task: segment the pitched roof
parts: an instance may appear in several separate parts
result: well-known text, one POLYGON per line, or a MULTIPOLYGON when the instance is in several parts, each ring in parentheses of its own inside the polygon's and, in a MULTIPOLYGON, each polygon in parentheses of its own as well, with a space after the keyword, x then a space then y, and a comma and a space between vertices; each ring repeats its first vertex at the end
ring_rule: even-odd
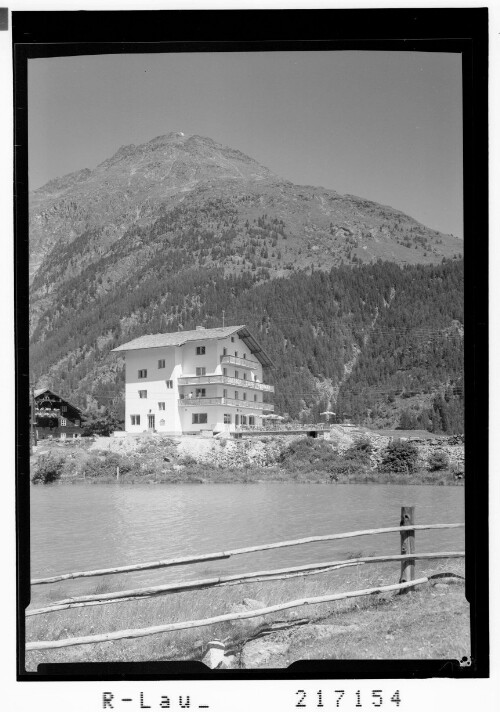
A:
POLYGON ((53 391, 47 388, 34 389, 34 397, 36 398, 45 393, 50 393, 51 395, 56 397, 68 404, 70 407, 79 412, 81 412, 81 409, 71 403, 65 398, 57 394, 53 391))
POLYGON ((181 346, 188 342, 195 341, 204 341, 210 339, 223 339, 237 333, 262 364, 266 366, 271 366, 273 365, 271 360, 248 330, 245 325, 221 327, 207 329, 199 329, 187 331, 182 331, 160 334, 144 335, 119 346, 111 351, 115 352, 128 351, 133 350, 151 348, 158 348, 172 346, 181 346))

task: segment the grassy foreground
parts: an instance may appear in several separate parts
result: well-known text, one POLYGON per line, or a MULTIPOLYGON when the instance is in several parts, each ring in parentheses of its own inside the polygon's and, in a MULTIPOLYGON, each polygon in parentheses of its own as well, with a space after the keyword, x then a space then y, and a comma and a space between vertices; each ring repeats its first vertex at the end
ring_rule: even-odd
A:
MULTIPOLYGON (((273 634, 251 644, 268 646, 269 654, 256 663, 255 667, 284 667, 299 659, 366 659, 437 658, 458 659, 469 654, 469 609, 462 579, 446 579, 447 586, 438 578, 439 587, 432 583, 422 585, 414 592, 405 595, 379 594, 330 603, 304 606, 262 617, 140 638, 27 653, 26 668, 34 671, 41 662, 84 662, 176 660, 201 660, 209 640, 225 640, 235 656, 235 667, 243 666, 245 643, 273 621, 291 622, 306 618, 312 623, 322 623, 322 638, 307 635, 312 626, 297 626, 273 634)), ((250 583, 175 594, 142 600, 58 611, 27 618, 27 641, 60 639, 132 628, 142 628, 176 621, 201 619, 229 612, 244 599, 255 599, 267 606, 304 597, 361 589, 396 583, 399 577, 399 564, 386 563, 375 565, 358 565, 332 572, 269 582, 250 583)), ((464 566, 460 559, 417 562, 416 577, 439 572, 463 574, 464 566)), ((94 592, 124 589, 125 581, 119 577, 107 577, 97 581, 94 592)), ((53 601, 65 597, 63 584, 55 584, 43 594, 53 601)))

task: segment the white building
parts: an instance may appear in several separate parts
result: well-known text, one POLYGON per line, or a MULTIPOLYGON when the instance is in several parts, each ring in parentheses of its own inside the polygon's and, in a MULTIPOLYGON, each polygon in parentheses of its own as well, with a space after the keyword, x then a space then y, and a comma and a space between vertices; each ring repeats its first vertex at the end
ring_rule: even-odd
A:
POLYGON ((153 431, 168 434, 195 433, 205 430, 217 432, 261 425, 263 413, 274 411, 274 405, 264 402, 264 394, 274 393, 274 387, 263 383, 263 366, 273 366, 271 360, 245 326, 229 326, 210 329, 199 327, 195 330, 142 336, 116 348, 114 352, 125 352, 126 359, 125 414, 127 432, 134 433, 153 431))

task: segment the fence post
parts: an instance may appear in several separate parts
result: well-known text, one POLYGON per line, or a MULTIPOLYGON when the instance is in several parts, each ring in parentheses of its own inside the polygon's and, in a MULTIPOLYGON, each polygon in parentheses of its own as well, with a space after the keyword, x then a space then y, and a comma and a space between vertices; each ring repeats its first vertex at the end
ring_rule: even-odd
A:
MULTIPOLYGON (((401 555, 415 553, 415 530, 409 530, 400 532, 401 542, 401 555)), ((415 561, 414 559, 401 560, 401 570, 400 583, 408 582, 414 579, 415 561)), ((414 524, 414 506, 405 506, 401 508, 401 515, 400 526, 408 526, 414 524)), ((414 587, 400 590, 401 594, 409 592, 414 590, 414 587)))

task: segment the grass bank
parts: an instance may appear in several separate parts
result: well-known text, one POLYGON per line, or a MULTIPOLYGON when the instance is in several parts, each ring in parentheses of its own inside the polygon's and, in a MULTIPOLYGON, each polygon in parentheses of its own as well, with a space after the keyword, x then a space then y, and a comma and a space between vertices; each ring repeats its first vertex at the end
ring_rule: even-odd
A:
POLYGON ((297 472, 292 473, 278 467, 262 468, 257 467, 241 468, 217 468, 206 465, 186 466, 181 471, 134 473, 126 472, 117 477, 113 474, 103 474, 90 478, 69 476, 61 479, 62 483, 72 484, 84 481, 90 484, 173 484, 186 483, 195 484, 262 483, 266 482, 330 484, 334 485, 351 484, 391 484, 453 486, 463 486, 464 480, 457 480, 453 472, 449 471, 437 473, 431 473, 425 470, 417 471, 410 474, 400 473, 384 473, 360 471, 341 475, 334 479, 325 471, 297 472))
MULTIPOLYGON (((35 670, 40 663, 175 660, 201 660, 210 639, 224 640, 235 656, 235 667, 242 667, 249 640, 272 623, 292 624, 298 621, 321 624, 322 636, 313 635, 314 626, 294 626, 256 641, 252 645, 267 646, 268 655, 261 655, 255 662, 255 667, 282 667, 301 659, 459 658, 469 654, 469 612, 462 579, 448 579, 449 585, 425 584, 414 592, 406 595, 378 594, 350 600, 297 608, 263 617, 141 638, 43 651, 30 651, 27 655, 27 670, 35 670)), ((308 596, 316 596, 395 583, 399 577, 399 564, 386 563, 375 565, 358 565, 336 571, 276 581, 241 584, 192 592, 187 592, 134 601, 60 611, 27 618, 27 641, 58 639, 209 617, 229 612, 248 599, 271 605, 308 596)), ((454 559, 417 562, 416 576, 431 574, 439 571, 463 575, 463 561, 454 559)), ((126 587, 124 577, 107 577, 97 581, 93 592, 105 592, 126 587)), ((55 584, 43 593, 50 601, 65 597, 63 584, 55 584)))

